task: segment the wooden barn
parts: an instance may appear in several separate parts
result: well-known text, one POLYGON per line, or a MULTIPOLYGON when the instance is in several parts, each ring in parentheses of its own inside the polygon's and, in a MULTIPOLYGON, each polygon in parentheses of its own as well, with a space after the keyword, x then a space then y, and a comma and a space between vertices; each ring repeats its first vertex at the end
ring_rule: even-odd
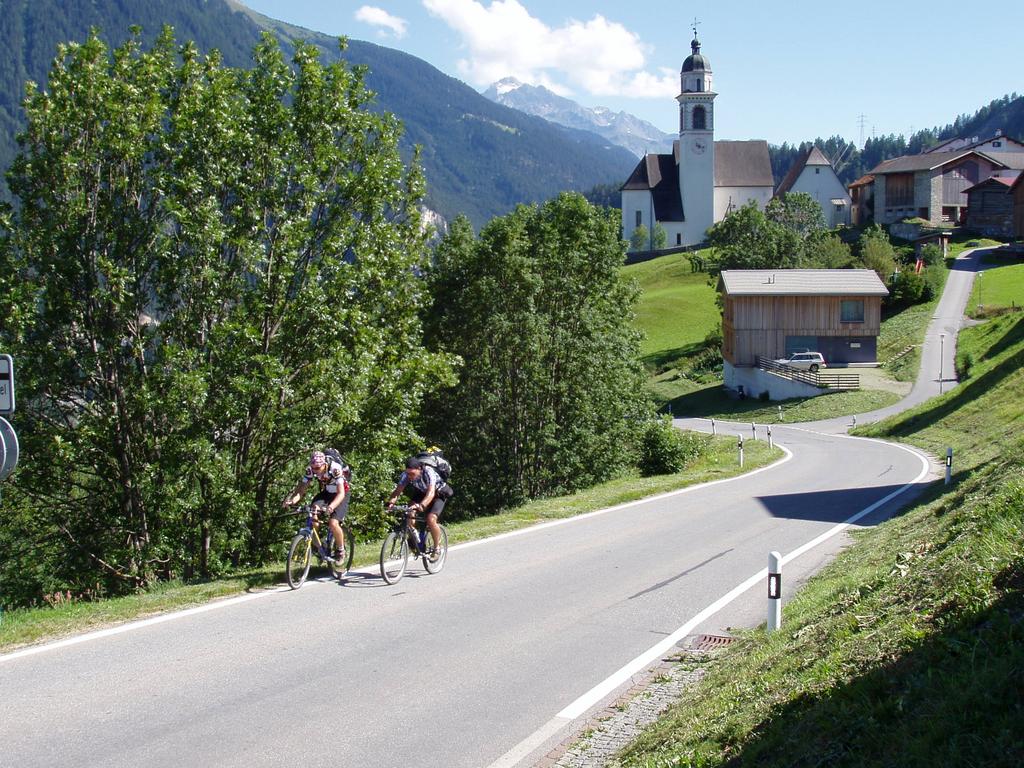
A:
POLYGON ((726 270, 721 273, 719 287, 723 300, 723 356, 728 380, 731 368, 756 366, 758 357, 773 359, 786 357, 794 351, 805 350, 821 352, 828 366, 877 363, 877 341, 880 325, 882 299, 890 293, 872 269, 780 269, 776 270, 726 270))

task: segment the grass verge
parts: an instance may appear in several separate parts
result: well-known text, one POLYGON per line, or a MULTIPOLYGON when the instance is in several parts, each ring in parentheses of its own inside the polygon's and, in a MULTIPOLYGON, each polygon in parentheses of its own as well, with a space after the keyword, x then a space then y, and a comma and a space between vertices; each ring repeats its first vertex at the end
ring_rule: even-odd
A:
MULTIPOLYGON (((144 593, 94 602, 74 602, 30 609, 18 609, 0 614, 0 652, 7 652, 22 646, 105 627, 158 614, 204 604, 214 600, 282 585, 284 576, 283 562, 229 577, 202 583, 169 582, 159 585, 144 593)), ((745 449, 745 469, 737 467, 734 439, 722 437, 712 441, 708 451, 680 473, 651 477, 628 475, 571 495, 538 500, 499 514, 447 525, 450 545, 478 539, 528 527, 541 522, 569 517, 701 483, 736 476, 769 463, 783 455, 780 449, 770 449, 764 441, 748 443, 745 449)), ((380 541, 357 543, 354 568, 376 564, 379 555, 380 541)), ((311 577, 326 574, 326 568, 312 573, 311 577)))
POLYGON ((751 398, 741 400, 728 396, 718 383, 693 390, 687 394, 675 398, 667 405, 675 417, 700 417, 768 424, 784 422, 792 423, 822 420, 841 416, 868 412, 891 405, 900 399, 900 395, 888 391, 863 389, 837 392, 808 398, 797 398, 781 401, 763 401, 751 398))
POLYGON ((938 454, 953 446, 957 459, 953 485, 933 485, 915 505, 887 523, 855 534, 855 542, 786 605, 782 631, 766 636, 761 629, 750 630, 713 662, 705 679, 618 758, 625 766, 958 766, 971 765, 1016 766, 1024 764, 1024 518, 1024 440, 1018 435, 1024 414, 1019 395, 1024 383, 1024 318, 1008 316, 962 332, 960 343, 977 361, 970 377, 954 390, 900 416, 858 431, 862 434, 910 442, 938 454))

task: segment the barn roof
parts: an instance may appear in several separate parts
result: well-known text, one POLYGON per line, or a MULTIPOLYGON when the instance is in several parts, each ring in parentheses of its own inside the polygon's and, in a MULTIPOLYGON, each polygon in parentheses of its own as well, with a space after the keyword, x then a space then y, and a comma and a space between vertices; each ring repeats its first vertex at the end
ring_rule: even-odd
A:
POLYGON ((721 274, 720 288, 728 296, 887 296, 889 292, 876 273, 870 269, 778 269, 774 270, 724 270, 721 274))

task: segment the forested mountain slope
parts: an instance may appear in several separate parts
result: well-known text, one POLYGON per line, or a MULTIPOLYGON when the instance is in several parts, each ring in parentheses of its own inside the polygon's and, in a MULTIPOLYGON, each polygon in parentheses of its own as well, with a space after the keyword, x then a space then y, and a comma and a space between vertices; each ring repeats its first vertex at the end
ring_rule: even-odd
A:
MULTIPOLYGON (((369 66, 368 86, 378 94, 377 107, 394 113, 406 124, 404 151, 410 157, 413 144, 423 145, 423 164, 428 181, 427 204, 448 219, 465 212, 477 226, 520 203, 544 200, 563 190, 580 190, 626 178, 636 160, 628 152, 586 131, 568 132, 545 121, 493 103, 468 86, 415 57, 388 48, 353 40, 344 55, 348 61, 369 66)), ((149 44, 164 24, 172 25, 179 41, 194 40, 202 50, 219 49, 228 65, 246 66, 261 29, 269 29, 285 43, 302 38, 319 45, 331 61, 340 55, 335 38, 271 20, 226 0, 28 0, 8 0, 0 5, 0 43, 7 54, 0 65, 0 167, 7 169, 16 152, 14 137, 24 124, 20 104, 26 80, 44 83, 59 42, 84 40, 90 28, 97 27, 108 44, 116 46, 128 36, 133 25, 141 26, 143 39, 149 44)))

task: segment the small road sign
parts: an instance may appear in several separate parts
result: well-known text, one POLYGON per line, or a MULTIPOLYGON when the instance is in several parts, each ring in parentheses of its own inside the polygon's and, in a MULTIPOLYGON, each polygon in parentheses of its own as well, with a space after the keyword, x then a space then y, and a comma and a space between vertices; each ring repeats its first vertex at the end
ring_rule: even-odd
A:
POLYGON ((18 462, 19 454, 19 446, 16 433, 12 425, 5 419, 0 417, 0 453, 0 481, 4 480, 12 474, 18 462))
POLYGON ((12 413, 15 409, 14 365, 13 358, 7 354, 2 354, 0 357, 0 413, 12 413))

